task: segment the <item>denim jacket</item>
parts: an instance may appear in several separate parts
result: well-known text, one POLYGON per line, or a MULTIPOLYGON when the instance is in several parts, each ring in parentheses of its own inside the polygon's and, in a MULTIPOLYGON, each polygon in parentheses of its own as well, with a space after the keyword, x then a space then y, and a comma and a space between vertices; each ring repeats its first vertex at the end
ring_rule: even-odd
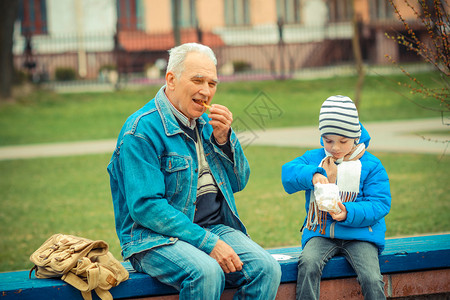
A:
MULTIPOLYGON (((124 260, 135 254, 156 247, 174 243, 178 240, 184 241, 209 254, 218 240, 218 236, 201 227, 193 222, 195 212, 198 175, 198 164, 195 143, 180 127, 170 109, 163 86, 153 99, 127 119, 120 133, 115 150, 107 168, 109 175, 115 215, 116 229, 120 242, 124 260)), ((243 190, 248 181, 250 170, 249 165, 235 133, 231 131, 229 142, 233 156, 232 161, 212 140, 212 129, 207 114, 203 114, 197 121, 198 130, 201 135, 206 158, 213 176, 224 198, 221 213, 223 223, 246 234, 246 230, 238 215, 233 193, 243 190)))

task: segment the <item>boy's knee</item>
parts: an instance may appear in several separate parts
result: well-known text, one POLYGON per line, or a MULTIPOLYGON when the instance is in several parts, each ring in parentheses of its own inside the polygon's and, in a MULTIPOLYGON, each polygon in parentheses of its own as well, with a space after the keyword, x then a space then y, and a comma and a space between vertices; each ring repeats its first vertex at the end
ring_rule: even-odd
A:
POLYGON ((384 285, 383 278, 381 274, 373 272, 366 272, 368 273, 361 274, 358 276, 358 280, 361 285, 364 286, 366 285, 371 286, 377 286, 381 284, 384 285))
POLYGON ((306 257, 300 257, 299 261, 298 262, 298 272, 309 276, 314 275, 321 274, 321 265, 319 261, 314 259, 309 259, 306 257))

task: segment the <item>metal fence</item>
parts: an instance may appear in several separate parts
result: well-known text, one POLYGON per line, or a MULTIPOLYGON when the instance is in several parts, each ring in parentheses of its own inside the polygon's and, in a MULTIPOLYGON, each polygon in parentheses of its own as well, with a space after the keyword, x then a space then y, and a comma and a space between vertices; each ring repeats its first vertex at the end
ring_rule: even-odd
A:
MULTIPOLYGON (((82 36, 36 36, 30 39, 16 37, 15 41, 14 62, 20 78, 28 78, 37 83, 42 83, 53 86, 66 85, 83 85, 102 84, 117 88, 126 85, 159 84, 163 81, 168 55, 167 50, 174 46, 174 38, 172 33, 150 34, 139 32, 122 32, 118 34, 86 34, 82 36)), ((353 27, 350 23, 338 25, 317 27, 286 27, 282 29, 269 26, 261 28, 235 29, 224 29, 213 32, 201 32, 194 29, 181 32, 181 42, 201 42, 211 47, 217 55, 219 77, 221 81, 238 80, 284 78, 299 78, 311 70, 325 68, 329 70, 335 68, 348 73, 354 70, 354 57, 352 45, 353 27)), ((382 63, 379 58, 393 49, 401 46, 387 43, 379 38, 380 34, 372 32, 367 28, 360 28, 361 34, 360 46, 365 64, 374 65, 382 63)), ((396 49, 399 54, 403 51, 396 49)))

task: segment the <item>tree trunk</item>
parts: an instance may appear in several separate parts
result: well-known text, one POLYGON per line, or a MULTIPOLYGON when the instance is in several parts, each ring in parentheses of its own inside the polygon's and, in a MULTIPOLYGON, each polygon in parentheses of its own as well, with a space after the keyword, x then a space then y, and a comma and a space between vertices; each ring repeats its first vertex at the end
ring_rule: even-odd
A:
POLYGON ((11 99, 11 93, 14 75, 13 58, 12 48, 13 46, 13 38, 14 24, 17 17, 18 4, 19 0, 1 0, 0 3, 0 101, 11 99))

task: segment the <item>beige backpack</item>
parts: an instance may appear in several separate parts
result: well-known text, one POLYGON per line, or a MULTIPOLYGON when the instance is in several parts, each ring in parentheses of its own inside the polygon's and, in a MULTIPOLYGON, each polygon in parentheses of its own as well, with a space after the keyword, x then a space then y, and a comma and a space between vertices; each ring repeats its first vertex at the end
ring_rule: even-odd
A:
POLYGON ((108 251, 109 247, 106 242, 99 240, 95 241, 75 236, 60 234, 55 234, 40 246, 29 258, 35 265, 30 272, 30 277, 34 269, 36 278, 59 278, 80 290, 84 299, 87 300, 92 300, 91 292, 93 289, 102 300, 113 299, 109 289, 128 279, 129 273, 115 257, 108 251))

